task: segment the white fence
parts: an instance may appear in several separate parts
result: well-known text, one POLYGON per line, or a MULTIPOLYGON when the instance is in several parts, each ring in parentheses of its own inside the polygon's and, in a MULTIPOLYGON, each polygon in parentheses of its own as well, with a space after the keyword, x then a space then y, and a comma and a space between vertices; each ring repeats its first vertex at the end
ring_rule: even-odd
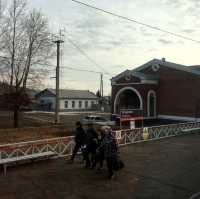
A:
MULTIPOLYGON (((74 139, 73 135, 68 137, 58 138, 33 141, 28 142, 16 143, 12 144, 0 145, 0 159, 16 157, 42 152, 53 151, 59 156, 71 156, 74 145, 74 139)), ((187 123, 175 124, 156 126, 148 128, 148 132, 145 136, 143 132, 145 130, 142 128, 138 128, 130 130, 124 130, 116 132, 117 138, 119 145, 126 145, 141 142, 160 139, 185 134, 191 133, 190 129, 200 129, 200 122, 195 122, 191 123, 187 123)))
POLYGON ((38 153, 51 151, 55 152, 58 156, 64 156, 71 155, 74 145, 73 136, 69 136, 69 137, 56 138, 50 139, 39 140, 27 142, 16 143, 12 144, 0 145, 0 159, 16 157, 38 153))
POLYGON ((126 145, 135 143, 140 142, 148 141, 152 140, 156 140, 165 138, 175 136, 192 133, 195 132, 192 130, 198 130, 198 128, 200 132, 200 122, 192 122, 188 123, 183 123, 175 124, 165 125, 150 127, 147 128, 147 135, 144 135, 144 128, 139 128, 128 130, 122 130, 121 133, 121 139, 117 140, 120 145, 126 145))

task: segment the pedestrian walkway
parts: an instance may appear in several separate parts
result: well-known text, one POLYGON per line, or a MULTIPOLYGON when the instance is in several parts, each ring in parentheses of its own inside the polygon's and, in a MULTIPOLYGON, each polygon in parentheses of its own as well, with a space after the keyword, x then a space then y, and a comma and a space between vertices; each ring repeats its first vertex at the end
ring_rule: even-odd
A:
POLYGON ((155 141, 126 146, 121 148, 121 154, 126 166, 112 181, 107 180, 106 173, 101 174, 97 174, 93 171, 84 169, 78 160, 73 164, 69 164, 66 158, 55 159, 36 163, 23 165, 9 168, 9 172, 5 178, 1 173, 0 182, 0 199, 66 199, 106 199, 110 198, 121 199, 179 199, 177 198, 186 199, 200 191, 200 174, 199 170, 200 166, 200 134, 193 134, 155 141))

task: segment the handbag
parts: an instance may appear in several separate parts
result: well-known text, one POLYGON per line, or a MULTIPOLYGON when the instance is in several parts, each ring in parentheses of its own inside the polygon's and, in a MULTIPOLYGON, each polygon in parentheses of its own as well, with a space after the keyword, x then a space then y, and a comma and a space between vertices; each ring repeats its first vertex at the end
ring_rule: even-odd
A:
POLYGON ((123 169, 125 166, 124 162, 120 159, 119 158, 115 158, 113 161, 113 169, 116 171, 123 169))

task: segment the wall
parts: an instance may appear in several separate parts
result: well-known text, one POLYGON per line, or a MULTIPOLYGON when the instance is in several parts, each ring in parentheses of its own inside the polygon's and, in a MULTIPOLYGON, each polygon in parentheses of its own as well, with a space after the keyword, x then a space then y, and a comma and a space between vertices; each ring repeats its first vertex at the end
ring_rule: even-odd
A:
POLYGON ((84 110, 91 109, 92 107, 92 101, 95 103, 93 104, 97 104, 97 100, 81 100, 76 99, 72 100, 62 99, 60 101, 60 109, 63 110, 74 110, 72 109, 79 110, 84 110), (68 108, 65 108, 65 101, 68 101, 68 108), (79 108, 79 101, 82 101, 82 108, 79 108), (72 101, 76 102, 75 103, 75 107, 73 109, 72 105, 72 101), (85 107, 85 102, 88 101, 88 108, 85 107))
MULTIPOLYGON (((94 99, 95 100, 87 99, 89 100, 73 99, 75 100, 69 99, 60 99, 60 110, 84 110, 86 109, 85 105, 85 102, 88 101, 88 107, 87 109, 91 109, 92 107, 92 102, 94 102, 94 104, 98 104, 98 101, 94 99), (65 101, 68 101, 68 108, 65 108, 65 101), (79 108, 79 101, 82 101, 82 108, 79 108), (73 109, 72 106, 72 101, 75 101, 75 106, 73 109)), ((52 97, 42 96, 37 99, 40 104, 41 104, 42 99, 44 102, 44 104, 51 103, 52 103, 52 110, 56 109, 55 108, 55 97, 52 97)))
POLYGON ((55 110, 55 97, 39 97, 38 100, 40 103, 41 105, 42 103, 41 102, 43 99, 44 103, 45 104, 50 103, 53 105, 51 106, 53 110, 54 108, 55 110))
POLYGON ((168 115, 184 117, 200 117, 200 94, 199 90, 200 86, 200 76, 183 71, 170 68, 169 68, 165 66, 160 66, 160 68, 157 72, 153 72, 151 68, 151 67, 145 69, 145 70, 142 71, 147 74, 153 74, 160 77, 160 84, 158 90, 158 109, 159 115, 168 115))
MULTIPOLYGON (((125 85, 113 85, 112 88, 112 114, 114 111, 114 101, 116 96, 120 89, 124 88, 125 87, 131 87, 137 90, 140 94, 142 98, 143 104, 143 112, 144 116, 147 116, 147 99, 148 93, 150 90, 154 90, 157 94, 157 85, 153 84, 127 84, 125 85)), ((156 96, 157 98, 159 97, 157 96, 156 96)), ((156 108, 157 110, 157 107, 156 108)))

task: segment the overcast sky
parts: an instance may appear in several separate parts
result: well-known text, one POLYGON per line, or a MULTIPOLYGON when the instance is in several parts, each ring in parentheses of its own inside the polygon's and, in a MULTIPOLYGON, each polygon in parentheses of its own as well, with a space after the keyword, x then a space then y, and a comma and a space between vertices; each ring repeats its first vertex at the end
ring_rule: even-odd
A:
MULTIPOLYGON (((126 69, 132 69, 145 63, 154 58, 160 59, 164 57, 169 61, 181 64, 190 65, 196 65, 200 64, 200 43, 189 41, 156 31, 137 24, 120 19, 115 17, 83 6, 69 0, 29 0, 29 6, 40 9, 49 19, 52 32, 57 33, 59 28, 65 28, 65 42, 63 46, 62 65, 72 67, 98 71, 102 70, 87 60, 74 46, 69 43, 68 38, 70 39, 85 52, 90 57, 108 73, 117 74, 126 69)), ((198 40, 200 40, 200 22, 199 18, 200 8, 200 0, 82 0, 82 2, 90 4, 103 9, 108 10, 127 17, 179 34, 198 40)), ((61 88, 87 89, 96 92, 99 87, 99 75, 90 73, 69 71, 69 70, 61 68, 61 88)), ((111 76, 104 75, 104 88, 106 96, 111 91, 110 82, 111 76)), ((55 84, 54 80, 48 77, 46 83, 46 87, 53 87, 55 84)), ((53 76, 52 72, 49 76, 53 76)))

